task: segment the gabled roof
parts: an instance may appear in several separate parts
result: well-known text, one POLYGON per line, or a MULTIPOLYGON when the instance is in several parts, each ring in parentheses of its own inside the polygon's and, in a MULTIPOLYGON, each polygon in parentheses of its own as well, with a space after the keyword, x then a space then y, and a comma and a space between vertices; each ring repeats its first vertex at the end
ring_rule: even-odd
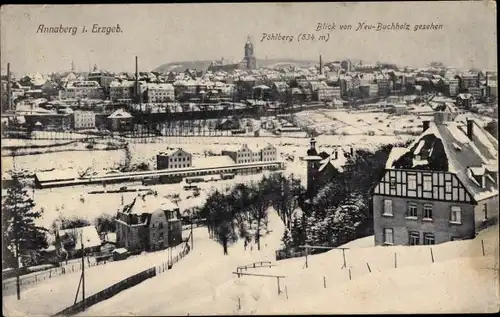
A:
POLYGON ((150 214, 160 209, 164 211, 178 209, 178 206, 169 200, 165 198, 158 196, 156 197, 152 195, 145 195, 144 198, 137 196, 131 204, 127 205, 123 208, 123 212, 125 213, 141 215, 144 214, 150 214))
POLYGON ((75 232, 76 239, 75 250, 81 249, 81 242, 83 236, 83 242, 84 248, 96 247, 101 245, 101 240, 95 226, 87 226, 83 227, 61 230, 58 232, 61 237, 67 234, 75 232))
POLYGON ((132 118, 132 115, 123 109, 119 109, 115 111, 107 118, 114 119, 119 119, 132 118))
POLYGON ((169 156, 173 156, 178 154, 191 155, 191 154, 187 152, 182 149, 175 149, 168 152, 161 152, 160 155, 169 156))
MULTIPOLYGON (((493 195, 498 195, 498 184, 493 185, 489 182, 487 188, 483 188, 467 175, 469 168, 477 169, 486 166, 498 166, 498 141, 491 136, 483 127, 472 119, 473 136, 473 140, 468 139, 466 126, 462 123, 453 121, 441 123, 431 122, 429 128, 421 135, 407 148, 393 148, 389 156, 386 166, 389 169, 394 168, 394 164, 405 155, 415 156, 417 151, 424 148, 431 152, 435 150, 437 146, 442 146, 446 157, 441 159, 447 160, 448 166, 447 171, 455 174, 473 197, 477 201, 493 195)), ((418 165, 422 164, 422 161, 417 161, 418 165)))

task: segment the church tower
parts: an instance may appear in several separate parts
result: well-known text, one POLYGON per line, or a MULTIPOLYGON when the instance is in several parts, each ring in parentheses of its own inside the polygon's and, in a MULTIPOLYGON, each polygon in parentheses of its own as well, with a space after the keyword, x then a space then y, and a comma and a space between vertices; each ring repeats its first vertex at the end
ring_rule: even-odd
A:
POLYGON ((256 61, 256 59, 254 55, 254 47, 252 41, 250 37, 247 37, 247 40, 244 47, 244 58, 246 62, 246 67, 248 70, 252 70, 257 68, 256 61))
POLYGON ((320 162, 322 159, 318 154, 316 148, 316 141, 313 137, 310 141, 310 147, 307 152, 307 156, 303 158, 307 164, 307 193, 310 198, 315 191, 315 186, 317 182, 317 178, 318 172, 320 166, 320 162))

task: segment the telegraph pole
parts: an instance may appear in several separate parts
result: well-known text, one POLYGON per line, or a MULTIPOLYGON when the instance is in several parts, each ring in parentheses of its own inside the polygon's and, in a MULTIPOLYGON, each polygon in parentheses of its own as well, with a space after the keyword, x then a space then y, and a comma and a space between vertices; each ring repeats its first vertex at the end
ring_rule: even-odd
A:
POLYGON ((194 243, 193 230, 193 217, 194 219, 193 214, 195 212, 191 211, 191 249, 195 248, 194 247, 194 243))
POLYGON ((85 308, 85 263, 84 259, 85 257, 85 253, 83 241, 83 231, 82 229, 81 235, 81 239, 82 257, 82 300, 84 308, 85 308))

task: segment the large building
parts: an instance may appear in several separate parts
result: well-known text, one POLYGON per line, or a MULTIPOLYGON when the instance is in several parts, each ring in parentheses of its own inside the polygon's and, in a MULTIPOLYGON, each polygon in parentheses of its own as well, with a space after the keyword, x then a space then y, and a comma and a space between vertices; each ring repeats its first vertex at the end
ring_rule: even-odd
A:
POLYGON ((105 95, 109 95, 110 89, 110 85, 115 79, 115 78, 114 74, 105 71, 99 70, 98 71, 97 65, 94 65, 93 71, 88 74, 87 79, 89 81, 94 81, 98 83, 103 89, 105 95))
POLYGON ((129 81, 123 80, 125 81, 114 81, 110 83, 110 100, 115 101, 125 101, 130 102, 133 100, 134 96, 134 85, 135 85, 134 81, 129 81))
POLYGON ((64 89, 59 91, 59 95, 60 99, 101 99, 105 96, 102 87, 95 81, 72 81, 68 82, 64 89))
POLYGON ((94 112, 90 111, 75 111, 73 114, 74 117, 73 120, 74 129, 92 129, 96 127, 96 119, 95 121, 96 116, 94 112))
POLYGON ((147 98, 147 103, 158 103, 171 102, 175 100, 175 90, 173 84, 161 83, 146 83, 144 86, 146 92, 147 98))
POLYGON ((468 120, 464 123, 456 120, 456 113, 449 112, 436 112, 434 122, 424 121, 424 132, 407 148, 393 148, 387 161, 385 175, 374 189, 373 196, 373 208, 375 245, 403 245, 436 244, 459 239, 474 238, 478 231, 498 219, 498 141, 473 120, 468 120))
POLYGON ((329 86, 324 82, 320 82, 317 89, 317 97, 318 101, 332 101, 335 99, 341 100, 341 88, 339 87, 335 87, 329 86))
POLYGON ((180 218, 178 217, 180 214, 178 206, 167 200, 150 195, 146 195, 141 197, 137 197, 129 204, 124 206, 118 211, 116 219, 116 246, 119 248, 125 248, 132 252, 145 250, 150 251, 158 250, 177 245, 182 242, 182 227, 180 218))
POLYGON ((277 161, 277 151, 275 147, 270 144, 259 150, 252 151, 247 144, 243 144, 242 147, 234 150, 223 150, 220 155, 225 155, 231 157, 236 164, 240 164, 256 162, 262 161, 263 162, 277 161))
POLYGON ((192 167, 192 154, 189 153, 181 149, 177 149, 169 153, 161 153, 157 155, 157 170, 168 169, 183 168, 187 168, 192 167))
POLYGON ((252 41, 250 37, 248 37, 244 47, 244 58, 238 63, 225 63, 222 57, 220 61, 212 62, 208 69, 208 70, 213 72, 222 71, 231 72, 238 69, 245 70, 252 70, 257 69, 257 63, 256 58, 254 54, 254 46, 252 41))
POLYGON ((450 79, 449 81, 448 79, 449 87, 449 96, 452 97, 456 97, 459 93, 460 89, 459 80, 457 79, 450 79))

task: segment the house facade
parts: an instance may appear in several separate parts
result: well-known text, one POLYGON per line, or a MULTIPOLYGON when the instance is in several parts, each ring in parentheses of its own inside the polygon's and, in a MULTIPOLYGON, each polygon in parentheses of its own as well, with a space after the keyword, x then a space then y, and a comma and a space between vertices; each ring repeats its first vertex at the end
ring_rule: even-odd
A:
POLYGON ((461 239, 474 238, 479 230, 498 220, 498 142, 479 124, 473 120, 459 121, 455 113, 436 113, 434 122, 423 121, 424 133, 407 148, 393 148, 387 161, 385 174, 378 185, 374 188, 372 200, 374 223, 375 245, 431 245, 461 239))
POLYGON ((243 146, 236 150, 225 150, 221 151, 221 155, 225 155, 232 158, 236 164, 240 164, 256 162, 263 161, 277 161, 277 149, 273 146, 270 143, 260 150, 253 151, 253 150, 249 148, 247 144, 243 144, 243 146))
POLYGON ((91 111, 75 111, 73 114, 74 117, 73 120, 74 129, 92 129, 96 127, 95 113, 91 111))
POLYGON ((192 167, 192 154, 189 153, 181 149, 177 149, 169 153, 161 153, 157 155, 157 169, 160 170, 164 169, 181 168, 187 168, 192 167))
POLYGON ((178 217, 179 209, 175 204, 157 197, 144 195, 146 196, 136 197, 133 202, 122 207, 118 212, 116 218, 116 246, 119 248, 125 248, 130 251, 154 251, 177 245, 182 242, 182 228, 181 221, 178 217))

